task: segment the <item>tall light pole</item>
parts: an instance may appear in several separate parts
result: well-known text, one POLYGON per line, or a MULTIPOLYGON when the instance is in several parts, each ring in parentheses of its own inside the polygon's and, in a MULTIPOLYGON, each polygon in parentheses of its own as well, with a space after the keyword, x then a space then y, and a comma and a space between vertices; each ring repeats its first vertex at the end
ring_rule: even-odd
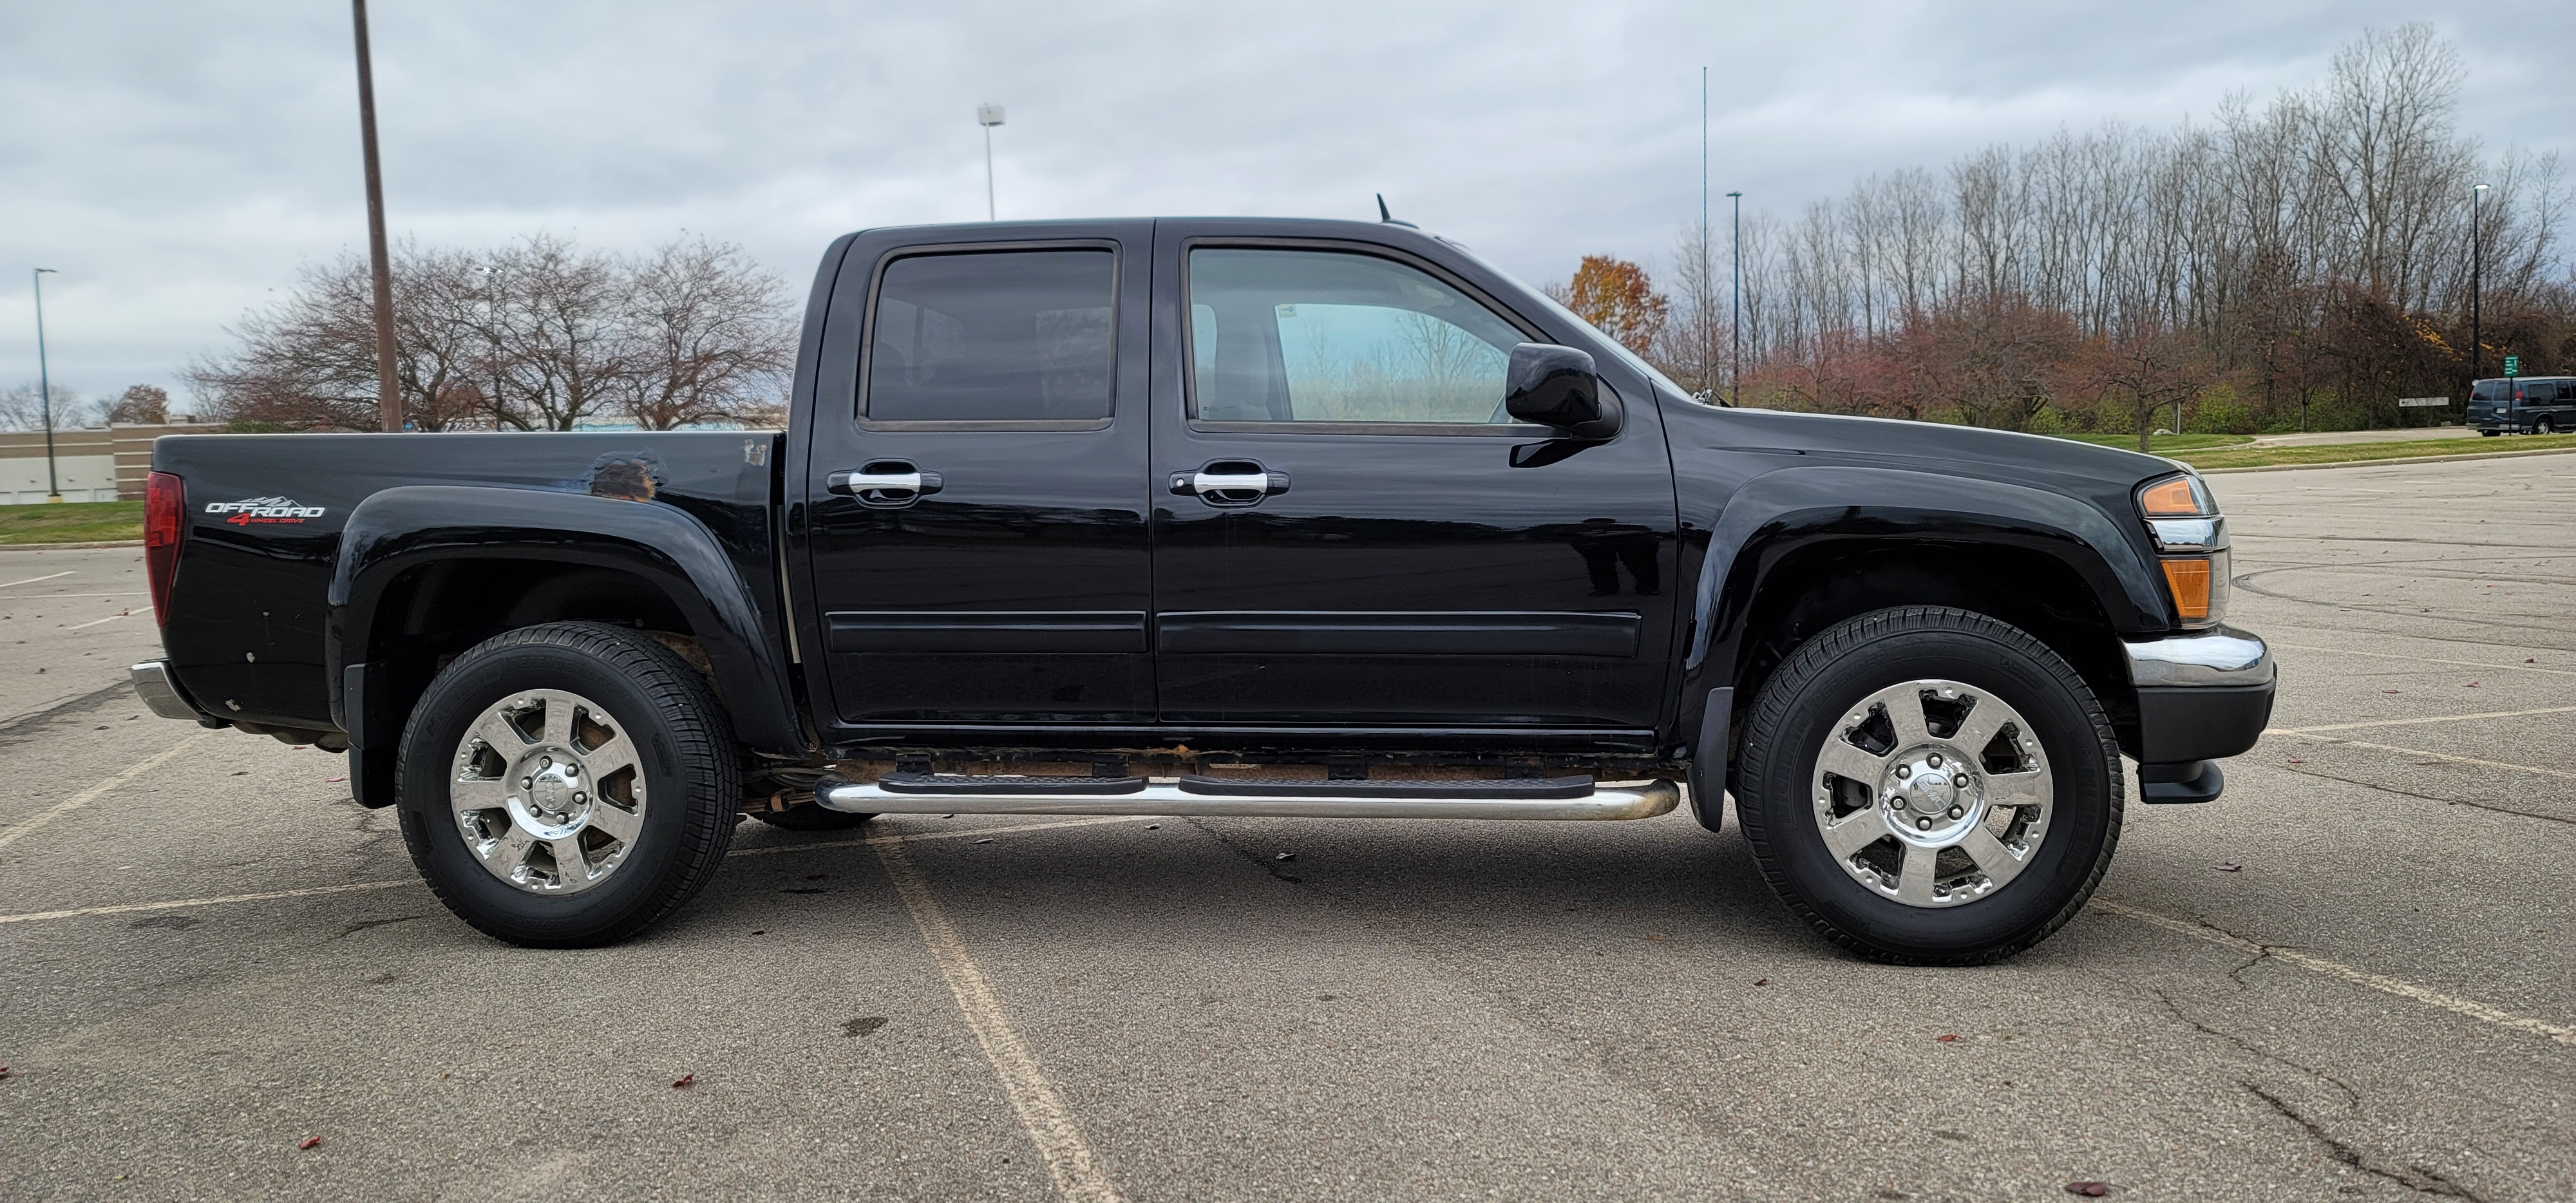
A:
POLYGON ((58 274, 55 269, 31 268, 31 281, 34 287, 40 366, 41 411, 45 435, 48 472, 48 503, 62 502, 56 473, 55 452, 50 406, 50 389, 41 300, 41 275, 58 274))
POLYGON ((2472 248, 2472 292, 2471 296, 2472 338, 2470 365, 2470 389, 2472 394, 2482 363, 2481 318, 2482 266, 2482 201, 2490 186, 2482 183, 2473 186, 2472 248))
POLYGON ((985 103, 979 105, 977 111, 977 122, 983 127, 986 155, 988 194, 988 221, 997 220, 994 196, 994 182, 991 129, 1004 124, 1004 107, 997 104, 985 103))
POLYGON ((352 0, 357 78, 373 289, 373 312, 379 394, 380 429, 393 433, 403 429, 403 411, 398 385, 392 306, 392 297, 373 94, 368 20, 365 0, 352 0))
POLYGON ((1702 328, 1702 367, 1703 383, 1711 403, 1717 399, 1714 378, 1713 324, 1707 311, 1713 290, 1707 278, 1711 268, 1709 249, 1711 234, 1710 221, 1709 146, 1709 92, 1708 69, 1704 64, 1702 75, 1702 216, 1698 267, 1700 324, 1702 328))
POLYGON ((1727 195, 1733 203, 1733 231, 1731 239, 1731 252, 1733 263, 1733 295, 1731 305, 1732 342, 1733 346, 1730 373, 1730 404, 1740 405, 1741 325, 1741 191, 1731 191, 1727 195))

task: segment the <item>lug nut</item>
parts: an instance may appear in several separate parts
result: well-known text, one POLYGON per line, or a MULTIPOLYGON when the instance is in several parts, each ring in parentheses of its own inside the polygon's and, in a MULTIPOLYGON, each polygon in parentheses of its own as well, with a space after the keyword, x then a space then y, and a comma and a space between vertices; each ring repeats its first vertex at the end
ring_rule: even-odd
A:
POLYGON ((1932 826, 1932 821, 1928 816, 1917 820, 1918 830, 1927 830, 1932 826))
MULTIPOLYGON (((572 799, 575 804, 582 804, 587 802, 587 796, 585 792, 577 791, 573 794, 572 799)), ((1956 817, 1956 813, 1954 808, 1954 817, 1956 817)))
POLYGON ((1912 772, 1911 766, 1901 764, 1895 770, 1896 776, 1900 779, 1906 779, 1910 777, 1912 772))
POLYGON ((567 779, 576 778, 580 775, 580 769, 578 765, 569 763, 565 766, 563 774, 567 779))
POLYGON ((551 767, 553 763, 550 756, 541 756, 540 768, 551 767))
POLYGON ((1942 756, 1936 752, 1931 754, 1927 758, 1927 762, 1930 767, 1935 768, 1940 768, 1943 762, 1942 756))
POLYGON ((523 789, 533 789, 533 776, 523 777, 522 784, 523 789))
MULTIPOLYGON (((1948 812, 1948 817, 1955 819, 1961 818, 1964 812, 1962 807, 1953 806, 1948 812)), ((580 796, 576 795, 576 801, 580 796)))
POLYGON ((1963 773, 1953 775, 1952 783, 1955 787, 1964 789, 1968 786, 1969 782, 1967 775, 1963 773))

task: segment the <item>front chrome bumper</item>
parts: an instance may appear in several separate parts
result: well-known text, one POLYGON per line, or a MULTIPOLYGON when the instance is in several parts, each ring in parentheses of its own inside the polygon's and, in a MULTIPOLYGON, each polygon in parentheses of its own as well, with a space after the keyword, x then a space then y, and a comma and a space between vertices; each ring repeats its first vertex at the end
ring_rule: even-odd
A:
POLYGON ((136 692, 145 705, 156 714, 166 718, 196 720, 206 717, 182 693, 170 675, 167 661, 157 660, 131 665, 130 678, 136 692))
POLYGON ((2224 778, 2212 761, 2250 750, 2266 728, 2277 689, 2277 667, 2264 642, 2251 633, 2221 625, 2205 632, 2123 642, 2137 703, 2136 745, 2130 750, 2137 759, 2142 800, 2151 803, 2214 801, 2224 789, 2224 778))
POLYGON ((2222 625, 2204 632, 2123 643, 2132 684, 2141 688, 2186 687, 2238 687, 2274 685, 2277 669, 2263 641, 2251 633, 2222 625))

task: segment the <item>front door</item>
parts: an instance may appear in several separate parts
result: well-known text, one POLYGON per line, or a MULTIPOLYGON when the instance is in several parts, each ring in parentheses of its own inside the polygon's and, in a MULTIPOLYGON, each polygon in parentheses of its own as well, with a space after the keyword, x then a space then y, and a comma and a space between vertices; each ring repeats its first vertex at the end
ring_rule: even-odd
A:
POLYGON ((1659 417, 1643 383, 1631 379, 1623 429, 1612 441, 1572 448, 1548 428, 1516 423, 1502 412, 1504 369, 1516 343, 1552 341, 1527 316, 1503 310, 1466 279, 1392 247, 1286 239, 1230 239, 1206 226, 1165 222, 1158 233, 1158 284, 1180 329, 1156 351, 1154 569, 1160 710, 1165 723, 1277 726, 1652 728, 1663 708, 1674 595, 1674 498, 1659 417))
POLYGON ((997 226, 989 241, 923 247, 887 235, 863 236, 852 246, 835 283, 801 489, 809 512, 809 560, 831 710, 843 724, 1151 723, 1155 713, 1147 630, 1150 585, 1144 499, 1147 481, 1144 358, 1149 224, 1136 223, 1121 236, 1039 241, 997 226))

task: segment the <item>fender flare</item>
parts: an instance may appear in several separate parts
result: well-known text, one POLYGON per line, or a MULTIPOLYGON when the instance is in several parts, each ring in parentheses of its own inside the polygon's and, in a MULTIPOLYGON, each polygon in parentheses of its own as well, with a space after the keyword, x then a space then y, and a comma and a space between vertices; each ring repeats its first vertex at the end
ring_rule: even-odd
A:
POLYGON ((2159 576, 2143 547, 2143 531, 2129 532, 2089 499, 2040 487, 1896 468, 1822 465, 1776 469, 1747 481, 1727 498, 1714 522, 1695 586, 1692 631, 1683 655, 1681 731, 1695 730, 1709 689, 1732 686, 1743 623, 1771 574, 1789 555, 1818 544, 1849 539, 1971 543, 2014 547, 2042 554, 2066 566, 2085 583, 2116 632, 2160 631, 2170 624, 2159 576))
MULTIPOLYGON (((739 738, 758 752, 801 757, 809 751, 790 686, 758 598, 735 570, 716 537, 699 519, 675 506, 553 491, 481 486, 401 486, 376 492, 353 510, 344 530, 328 595, 325 665, 334 716, 352 732, 343 673, 362 662, 373 644, 384 590, 411 568, 442 560, 503 558, 591 565, 631 572, 656 586, 684 615, 710 666, 739 738)), ((382 744, 382 735, 362 733, 361 744, 382 744)))

